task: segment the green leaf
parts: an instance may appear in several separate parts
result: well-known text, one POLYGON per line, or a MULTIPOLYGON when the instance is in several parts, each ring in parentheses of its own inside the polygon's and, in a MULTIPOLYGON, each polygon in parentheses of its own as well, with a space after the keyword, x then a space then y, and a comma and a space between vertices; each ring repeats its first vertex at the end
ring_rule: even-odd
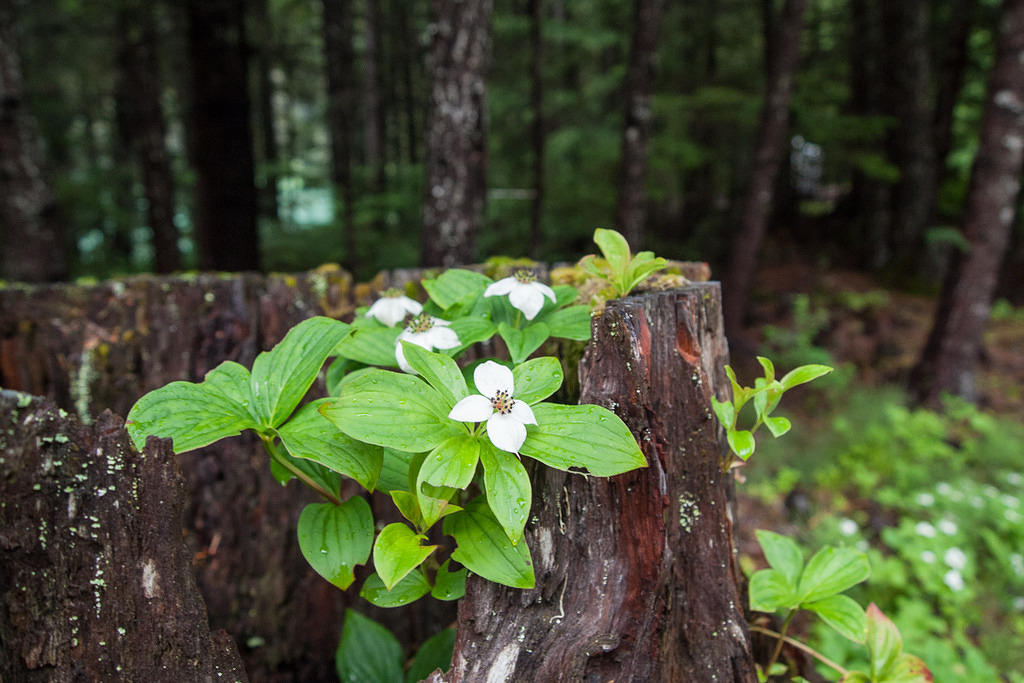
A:
POLYGON ((326 579, 343 590, 354 581, 354 567, 366 563, 373 543, 373 517, 368 503, 362 497, 353 497, 341 505, 326 503, 315 503, 307 505, 301 514, 297 527, 297 534, 301 552, 313 569, 326 579))
POLYGON ((733 402, 736 413, 738 413, 749 398, 749 391, 738 383, 734 372, 730 366, 726 364, 725 371, 730 381, 733 394, 733 402))
POLYGON ((439 487, 424 483, 418 486, 417 498, 423 518, 423 529, 429 528, 440 519, 461 510, 461 507, 450 502, 456 490, 451 487, 439 487))
POLYGON ((502 321, 498 328, 498 332, 506 344, 513 364, 520 364, 547 340, 550 335, 548 326, 544 323, 538 322, 531 324, 520 330, 502 321))
POLYGON ((833 368, 823 365, 817 365, 814 364, 801 366, 787 373, 780 381, 785 391, 798 385, 809 382, 817 378, 832 372, 833 368))
POLYGON ((562 367, 558 358, 547 356, 531 359, 513 368, 514 388, 514 397, 532 405, 546 398, 558 390, 562 383, 564 378, 562 367))
POLYGON ((727 432, 727 439, 732 452, 745 461, 749 459, 755 450, 755 441, 753 436, 749 430, 735 430, 729 429, 727 432))
POLYGON ((803 554, 796 542, 792 538, 766 530, 756 530, 755 534, 760 545, 770 566, 782 573, 794 588, 798 587, 803 567, 803 554))
POLYGON ((782 572, 774 568, 757 571, 751 578, 749 587, 750 605, 751 610, 771 613, 780 608, 789 607, 795 607, 798 602, 798 597, 795 593, 795 589, 782 572))
POLYGON ((458 545, 451 557, 465 566, 471 571, 488 580, 512 587, 528 589, 535 586, 533 566, 528 547, 525 542, 513 545, 485 502, 478 498, 467 505, 465 509, 446 518, 444 524, 444 532, 454 537, 458 545))
POLYGON ((402 326, 387 327, 371 319, 359 318, 353 325, 349 335, 342 339, 335 349, 335 353, 345 358, 368 365, 373 365, 387 367, 397 367, 397 361, 395 355, 395 345, 398 337, 403 330, 402 326))
POLYGON ((914 655, 904 653, 899 655, 891 667, 878 679, 879 683, 932 683, 934 677, 923 661, 914 655))
POLYGON ((813 602, 801 604, 801 608, 814 612, 820 616, 826 623, 846 638, 855 642, 864 643, 866 635, 866 618, 864 610, 852 599, 844 595, 832 595, 832 596, 813 602))
POLYGON ((450 560, 446 560, 437 571, 435 578, 435 584, 430 594, 435 598, 444 601, 450 601, 460 599, 465 593, 465 584, 468 571, 464 568, 456 571, 449 571, 450 560))
POLYGON ((239 435, 243 429, 257 429, 258 425, 245 406, 249 403, 249 372, 243 366, 229 361, 208 372, 203 383, 174 382, 146 394, 139 399, 129 412, 126 422, 126 428, 136 448, 142 450, 149 435, 172 439, 175 453, 181 453, 205 446, 224 438, 239 435))
POLYGON ((376 572, 367 577, 360 592, 360 596, 378 607, 389 608, 401 606, 412 602, 422 597, 430 591, 430 585, 421 572, 413 571, 402 578, 390 591, 384 584, 380 577, 376 572))
POLYGON ((774 365, 768 357, 758 356, 756 358, 761 365, 765 372, 765 379, 769 384, 775 380, 775 372, 774 365))
POLYGON ((523 530, 531 509, 532 491, 530 479, 523 465, 516 456, 496 448, 487 443, 482 445, 480 456, 485 472, 484 482, 488 504, 495 518, 501 525, 509 539, 516 545, 523 537, 523 530))
POLYGON ((336 652, 336 669, 340 681, 364 683, 396 683, 403 680, 403 660, 402 647, 388 629, 350 609, 346 609, 341 639, 336 652))
MULTIPOLYGON (((281 449, 280 454, 294 466, 324 488, 338 496, 341 478, 339 474, 324 466, 311 460, 295 457, 288 453, 286 449, 281 449)), ((274 458, 270 458, 269 462, 272 475, 283 486, 296 477, 294 473, 282 465, 274 458)))
POLYGON ((309 389, 326 360, 338 344, 349 332, 349 326, 336 320, 321 316, 308 319, 293 327, 271 351, 261 353, 254 362, 251 375, 252 411, 265 427, 277 427, 289 417, 309 389))
POLYGON ((431 452, 424 460, 420 468, 417 479, 417 489, 424 483, 458 489, 464 489, 471 483, 476 470, 480 449, 480 441, 466 433, 447 439, 431 452))
POLYGON ((390 490, 390 496, 401 514, 416 527, 421 527, 423 519, 416 496, 408 491, 398 490, 390 490))
POLYGON ((569 285, 552 285, 552 289, 555 295, 554 309, 559 309, 566 306, 574 301, 578 298, 578 292, 576 288, 569 285))
POLYGON ((469 316, 454 319, 449 326, 459 338, 460 346, 442 351, 446 354, 454 357, 473 344, 488 340, 497 332, 497 328, 492 321, 482 317, 469 316))
POLYGON ((557 469, 584 468, 595 476, 612 476, 648 465, 636 441, 626 425, 612 412, 600 406, 590 404, 573 406, 548 403, 541 403, 532 407, 538 426, 529 426, 526 440, 520 450, 521 455, 530 457, 557 469))
POLYGON ((490 278, 480 273, 463 269, 448 269, 437 278, 423 280, 422 285, 432 300, 443 310, 448 308, 471 297, 481 295, 488 285, 493 282, 490 278))
POLYGON ((321 399, 303 406, 292 419, 278 429, 278 433, 286 448, 293 457, 308 459, 355 480, 369 491, 373 491, 382 468, 383 454, 381 447, 355 440, 342 432, 317 410, 327 399, 321 399))
POLYGON ((664 258, 657 257, 653 257, 653 252, 639 252, 630 264, 628 276, 629 286, 629 291, 631 291, 654 273, 667 267, 668 263, 664 258))
POLYGON ((409 491, 411 487, 409 476, 410 463, 415 456, 411 453, 383 447, 383 462, 380 476, 377 483, 377 490, 388 492, 397 490, 409 491))
POLYGON ((344 357, 340 356, 333 360, 328 367, 325 380, 328 396, 335 396, 339 394, 343 383, 350 373, 362 368, 362 364, 344 357))
POLYGON ((557 310, 544 317, 544 321, 548 326, 550 336, 581 341, 589 341, 591 334, 591 315, 590 306, 580 305, 557 310))
MULTIPOLYGON (((630 253, 629 246, 625 238, 615 230, 597 228, 594 234, 593 240, 598 246, 611 267, 613 275, 618 279, 625 274, 630 260, 630 253)), ((628 292, 621 292, 622 296, 628 292)))
POLYGON ((374 369, 345 384, 340 397, 327 400, 320 408, 321 413, 348 435, 361 441, 408 452, 422 452, 431 450, 448 438, 466 431, 465 425, 448 419, 443 397, 418 377, 378 369, 374 369))
POLYGON ((379 534, 373 548, 373 559, 377 573, 389 591, 403 578, 425 560, 437 546, 422 546, 424 536, 415 534, 409 527, 402 523, 393 523, 386 526, 379 534))
POLYGON ((735 425, 735 419, 736 417, 735 410, 731 402, 723 402, 719 401, 712 395, 711 400, 713 410, 723 427, 728 430, 732 429, 735 425))
POLYGON ((405 683, 416 683, 427 678, 436 668, 445 672, 450 668, 457 631, 453 628, 448 628, 434 635, 421 645, 412 661, 406 674, 405 683))
POLYGON ((456 362, 449 357, 438 353, 433 353, 411 342, 401 341, 407 363, 445 399, 449 410, 460 400, 469 394, 466 382, 456 362))
POLYGON ((787 418, 779 416, 775 417, 768 416, 764 418, 763 422, 772 434, 776 439, 791 430, 791 422, 787 418))
POLYGON ((843 591, 867 579, 870 575, 870 566, 866 554, 851 548, 843 548, 825 547, 818 551, 808 562, 800 579, 799 590, 802 602, 814 602, 843 591))
POLYGON ((873 603, 868 606, 866 613, 867 626, 866 635, 866 643, 870 656, 872 679, 878 681, 894 665, 902 650, 902 639, 896 625, 873 603))

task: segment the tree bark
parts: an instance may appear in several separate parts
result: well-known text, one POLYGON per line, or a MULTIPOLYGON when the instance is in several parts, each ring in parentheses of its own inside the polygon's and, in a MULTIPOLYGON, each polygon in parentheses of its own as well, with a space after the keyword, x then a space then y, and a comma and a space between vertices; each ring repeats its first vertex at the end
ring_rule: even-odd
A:
POLYGON ((255 56, 259 88, 258 106, 261 148, 260 162, 261 194, 260 210, 263 216, 276 223, 280 220, 278 196, 279 172, 281 162, 276 133, 276 118, 274 112, 274 86, 271 74, 275 49, 273 29, 267 0, 258 0, 252 4, 254 12, 254 22, 257 28, 255 56))
POLYGON ((580 366, 581 402, 595 402, 615 410, 638 438, 650 466, 610 479, 584 477, 539 466, 532 467, 534 502, 525 536, 534 553, 537 587, 527 591, 507 588, 472 577, 459 608, 458 636, 451 671, 428 678, 433 683, 465 681, 756 681, 756 676, 744 614, 732 534, 730 506, 731 476, 721 470, 727 445, 709 410, 711 395, 726 396, 729 390, 723 370, 728 354, 722 329, 719 290, 716 283, 703 283, 678 290, 613 300, 593 325, 594 333, 580 366))
POLYGON ((931 89, 931 69, 929 45, 929 8, 926 0, 901 0, 901 2, 883 2, 883 29, 887 58, 888 90, 885 103, 888 114, 895 117, 898 123, 891 135, 890 144, 893 158, 900 169, 901 175, 892 195, 892 221, 889 243, 895 264, 911 268, 920 262, 919 255, 931 210, 936 169, 935 165, 933 127, 934 107, 931 89))
POLYGON ((800 51, 800 39, 806 0, 786 0, 782 15, 778 22, 778 34, 773 40, 776 47, 771 70, 766 75, 765 94, 757 131, 755 152, 746 194, 743 201, 739 228, 733 243, 725 284, 725 326, 728 337, 738 344, 743 336, 743 325, 757 265, 757 255, 765 233, 773 198, 773 185, 786 145, 789 109, 800 51))
POLYGON ((350 0, 322 0, 324 45, 327 76, 328 126, 331 142, 331 171, 332 181, 341 198, 342 231, 345 250, 345 265, 350 270, 355 266, 356 252, 354 213, 354 191, 352 177, 352 129, 355 124, 353 106, 355 91, 353 74, 352 19, 350 0))
POLYGON ((934 324, 919 362, 911 378, 912 387, 925 404, 936 404, 944 391, 971 399, 976 397, 974 375, 980 356, 984 332, 1001 263, 1006 253, 1020 188, 1020 176, 1024 162, 1024 62, 1019 58, 1024 51, 1024 0, 1005 0, 1001 12, 995 59, 982 120, 979 146, 972 170, 964 214, 963 231, 971 250, 956 255, 943 284, 934 324))
POLYGON ((528 0, 528 11, 530 18, 530 40, 531 54, 530 58, 531 88, 530 96, 533 119, 531 130, 531 140, 533 152, 532 168, 534 193, 530 210, 530 254, 536 259, 543 241, 543 233, 542 220, 544 195, 545 135, 543 66, 544 62, 544 47, 542 34, 543 18, 543 0, 528 0))
POLYGON ((426 165, 426 195, 421 246, 421 263, 425 266, 446 266, 473 262, 475 255, 475 240, 483 222, 486 188, 487 157, 485 123, 486 90, 484 77, 490 50, 490 19, 493 0, 432 0, 434 39, 431 55, 431 70, 433 77, 428 111, 426 165))
POLYGON ((188 46, 192 83, 190 107, 190 151, 196 174, 194 222, 201 268, 209 270, 259 270, 259 243, 257 226, 258 200, 254 182, 254 166, 248 85, 247 48, 244 37, 244 4, 239 0, 188 0, 186 7, 188 26, 188 46))
POLYGON ((0 223, 3 227, 2 248, 2 277, 15 281, 38 282, 62 280, 68 276, 68 266, 61 239, 55 202, 43 177, 41 143, 35 121, 29 111, 23 86, 20 60, 16 38, 15 10, 13 2, 0 3, 0 223))
POLYGON ((410 164, 418 164, 420 139, 417 122, 420 104, 414 84, 413 71, 414 62, 418 62, 417 36, 409 29, 409 19, 406 7, 398 0, 392 0, 389 9, 395 21, 397 56, 400 67, 402 96, 407 140, 407 159, 410 164))
POLYGON ((180 525, 184 486, 168 441, 151 440, 142 454, 134 450, 119 418, 107 412, 91 427, 84 426, 48 401, 6 390, 0 391, 0 415, 4 415, 3 457, 0 461, 0 489, 4 503, 0 511, 0 605, 0 678, 11 681, 151 680, 247 681, 234 641, 223 631, 211 632, 192 570, 192 554, 182 537, 180 525))
POLYGON ((147 1, 127 0, 119 6, 120 43, 118 53, 119 107, 123 110, 118 119, 125 129, 122 136, 134 153, 139 169, 147 203, 147 220, 151 232, 154 251, 154 270, 160 274, 182 269, 178 240, 178 229, 174 222, 174 183, 169 154, 166 147, 166 124, 160 99, 160 71, 156 52, 157 38, 152 7, 147 1))
POLYGON ((647 150, 653 123, 652 100, 654 62, 656 54, 657 34, 663 0, 635 0, 634 26, 624 93, 626 103, 622 143, 617 224, 635 251, 643 248, 646 213, 646 187, 645 183, 648 157, 647 150))

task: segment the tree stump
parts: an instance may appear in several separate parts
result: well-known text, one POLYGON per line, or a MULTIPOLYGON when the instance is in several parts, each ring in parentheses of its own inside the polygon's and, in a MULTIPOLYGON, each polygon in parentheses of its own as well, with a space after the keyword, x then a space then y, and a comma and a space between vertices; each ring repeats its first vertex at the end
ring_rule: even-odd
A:
POLYGON ((15 681, 248 681, 233 639, 223 631, 211 633, 203 600, 195 584, 190 553, 180 531, 185 488, 168 441, 151 440, 142 454, 134 451, 119 419, 107 412, 92 426, 85 426, 50 402, 10 391, 0 391, 0 481, 5 482, 0 520, 0 680, 15 681))
POLYGON ((718 283, 702 283, 673 291, 647 294, 610 302, 593 324, 593 337, 580 364, 581 403, 598 403, 618 413, 638 439, 650 466, 606 480, 533 466, 534 504, 526 535, 535 560, 537 587, 526 592, 471 578, 459 608, 458 635, 452 669, 447 674, 433 673, 432 683, 469 681, 756 681, 756 677, 739 585, 730 514, 731 476, 721 470, 727 445, 709 406, 712 394, 723 398, 731 392, 723 369, 728 361, 718 283))

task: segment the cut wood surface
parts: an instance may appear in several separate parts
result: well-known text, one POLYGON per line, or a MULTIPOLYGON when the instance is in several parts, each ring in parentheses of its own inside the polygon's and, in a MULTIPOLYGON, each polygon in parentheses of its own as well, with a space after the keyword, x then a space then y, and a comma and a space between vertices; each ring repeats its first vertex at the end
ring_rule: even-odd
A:
POLYGON ((647 294, 610 302, 594 324, 594 334, 580 366, 581 402, 599 404, 615 411, 637 436, 650 466, 606 480, 533 466, 534 504, 525 534, 535 561, 537 588, 523 592, 471 577, 459 609, 458 636, 451 672, 431 676, 432 683, 491 681, 756 681, 738 581, 730 509, 731 477, 720 470, 726 451, 723 435, 710 410, 710 396, 726 397, 729 387, 722 368, 728 362, 717 283, 703 283, 672 291, 647 294))
POLYGON ((0 522, 0 681, 169 681, 224 682, 248 680, 233 639, 222 630, 212 633, 191 566, 192 555, 180 533, 185 488, 168 441, 152 439, 141 454, 133 449, 119 419, 106 411, 89 427, 48 401, 7 390, 0 392, 0 479, 3 483, 0 522))

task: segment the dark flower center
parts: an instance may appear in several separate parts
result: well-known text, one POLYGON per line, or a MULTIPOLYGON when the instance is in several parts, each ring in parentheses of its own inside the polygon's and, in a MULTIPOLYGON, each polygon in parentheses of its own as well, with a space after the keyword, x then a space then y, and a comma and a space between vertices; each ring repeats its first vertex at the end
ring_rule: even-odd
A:
POLYGON ((431 329, 434 325, 432 317, 424 312, 411 319, 406 328, 409 331, 416 334, 423 333, 431 329))
POLYGON ((493 398, 490 399, 493 408, 498 414, 507 415, 511 413, 514 402, 514 400, 511 394, 503 390, 498 390, 493 398))

